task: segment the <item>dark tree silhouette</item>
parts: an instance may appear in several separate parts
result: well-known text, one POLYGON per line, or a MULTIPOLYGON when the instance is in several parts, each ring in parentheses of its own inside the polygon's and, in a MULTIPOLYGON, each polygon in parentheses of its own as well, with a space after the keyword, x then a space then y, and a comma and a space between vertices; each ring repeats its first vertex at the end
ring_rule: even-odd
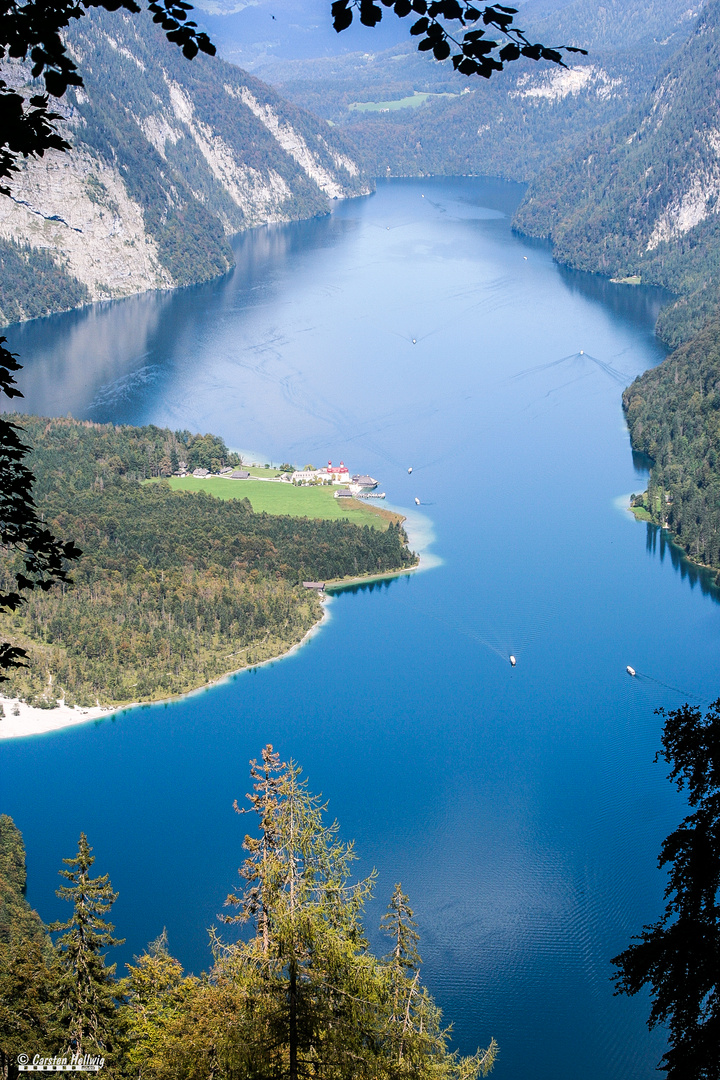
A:
POLYGON ((661 755, 672 767, 669 777, 682 790, 687 790, 689 806, 694 810, 662 844, 658 866, 670 868, 665 896, 667 903, 661 919, 644 928, 634 944, 611 961, 617 967, 616 992, 633 995, 646 986, 650 989, 652 1004, 648 1026, 667 1025, 670 1047, 658 1067, 667 1073, 668 1080, 720 1080, 720 699, 716 700, 703 717, 699 709, 686 705, 673 712, 657 711, 665 717, 661 755))
MULTIPOLYGON (((68 150, 70 146, 54 126, 61 116, 50 109, 49 97, 62 98, 70 86, 83 86, 83 81, 61 38, 61 31, 68 27, 71 20, 81 18, 90 7, 102 7, 109 11, 124 9, 131 13, 139 13, 141 9, 133 0, 32 0, 22 5, 13 0, 0 0, 0 61, 30 61, 32 79, 42 79, 45 91, 26 97, 0 77, 0 181, 17 169, 19 157, 42 156, 49 149, 68 150)), ((215 49, 205 33, 199 32, 195 23, 186 17, 191 5, 182 0, 149 0, 148 5, 155 22, 160 23, 169 40, 180 47, 187 58, 191 59, 200 51, 214 55, 215 49)), ((6 184, 0 188, 0 194, 10 194, 6 184)))
POLYGON ((412 15, 415 19, 409 34, 419 38, 418 50, 432 52, 436 60, 441 61, 451 58, 455 69, 465 76, 477 75, 487 78, 504 66, 523 57, 534 60, 547 60, 565 67, 562 53, 580 53, 586 56, 586 50, 568 45, 551 47, 529 41, 524 32, 513 22, 518 9, 499 5, 480 5, 468 0, 381 0, 382 7, 373 0, 335 0, 332 4, 333 26, 339 33, 350 27, 356 12, 362 24, 371 27, 377 25, 383 18, 382 6, 391 8, 396 16, 404 18, 412 15))

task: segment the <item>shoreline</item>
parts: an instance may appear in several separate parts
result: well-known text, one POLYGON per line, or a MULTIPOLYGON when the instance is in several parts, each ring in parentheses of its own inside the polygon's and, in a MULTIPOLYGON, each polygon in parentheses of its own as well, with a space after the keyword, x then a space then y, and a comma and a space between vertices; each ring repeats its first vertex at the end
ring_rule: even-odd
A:
POLYGON ((321 615, 300 640, 278 655, 251 665, 246 665, 225 674, 217 679, 177 696, 144 702, 133 702, 121 705, 105 706, 98 705, 88 708, 65 705, 62 700, 54 709, 42 709, 33 707, 15 698, 8 698, 0 694, 0 702, 5 714, 0 720, 0 742, 8 739, 32 737, 102 720, 139 709, 145 709, 186 699, 220 685, 240 674, 290 657, 319 632, 330 618, 330 606, 335 594, 355 585, 404 576, 440 565, 442 560, 427 550, 435 539, 431 520, 416 511, 393 507, 391 512, 402 515, 410 549, 417 545, 418 562, 413 566, 377 574, 335 580, 325 585, 333 591, 326 594, 321 602, 323 610, 321 615), (18 715, 13 714, 14 709, 18 709, 18 715))
POLYGON ((0 742, 6 739, 29 737, 53 732, 134 711, 181 701, 224 683, 242 673, 277 662, 291 656, 313 637, 330 618, 329 605, 332 598, 328 596, 322 602, 323 610, 321 616, 306 632, 300 640, 278 655, 228 672, 217 679, 176 696, 149 701, 109 706, 96 706, 85 709, 77 706, 67 706, 61 701, 56 708, 48 709, 35 708, 15 698, 7 698, 0 694, 0 700, 6 715, 0 718, 0 742), (13 715, 13 708, 19 709, 19 715, 13 715))

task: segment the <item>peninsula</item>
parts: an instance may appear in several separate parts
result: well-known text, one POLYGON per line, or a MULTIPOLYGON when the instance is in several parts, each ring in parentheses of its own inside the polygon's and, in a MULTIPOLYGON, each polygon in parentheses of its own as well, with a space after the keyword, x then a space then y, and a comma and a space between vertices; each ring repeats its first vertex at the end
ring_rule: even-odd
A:
MULTIPOLYGON (((73 420, 15 416, 33 450, 37 503, 57 535, 74 539, 84 553, 73 569, 74 586, 31 595, 26 606, 1 618, 6 639, 27 649, 30 665, 14 673, 3 688, 6 721, 30 710, 70 710, 80 720, 128 705, 168 699, 204 687, 233 672, 279 657, 298 645, 323 618, 323 591, 303 585, 405 572, 417 566, 418 557, 410 551, 401 516, 346 499, 333 499, 333 486, 262 483, 262 475, 248 480, 229 480, 223 470, 237 471, 239 462, 219 437, 157 428, 101 425, 73 420), (255 491, 284 491, 298 502, 257 510, 255 491), (201 478, 162 477, 181 461, 207 474, 201 478)), ((0 566, 5 585, 12 581, 14 566, 5 557, 0 566)))

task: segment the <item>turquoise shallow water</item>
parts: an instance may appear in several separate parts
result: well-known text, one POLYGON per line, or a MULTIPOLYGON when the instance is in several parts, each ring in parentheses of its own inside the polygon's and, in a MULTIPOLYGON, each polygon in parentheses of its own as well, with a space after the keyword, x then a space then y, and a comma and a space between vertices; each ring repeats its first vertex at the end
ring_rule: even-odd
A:
POLYGON ((171 948, 195 971, 208 964, 206 936, 241 860, 242 827, 231 802, 247 790, 247 762, 267 740, 300 762, 362 854, 359 869, 379 868, 378 897, 368 916, 372 930, 398 879, 412 898, 421 928, 425 978, 453 1022, 457 1044, 466 1052, 495 1035, 503 1049, 496 1075, 503 1078, 650 1080, 663 1040, 645 1029, 646 1002, 612 998, 609 960, 660 908, 663 879, 654 866, 660 842, 681 816, 683 805, 653 761, 661 725, 654 708, 717 697, 720 609, 702 577, 687 570, 660 536, 630 518, 619 497, 645 486, 641 462, 634 464, 620 406, 621 387, 664 355, 651 333, 660 297, 559 269, 546 249, 512 235, 509 222, 519 188, 475 179, 383 183, 374 197, 338 206, 330 219, 259 231, 238 240, 236 273, 208 286, 101 306, 13 329, 9 340, 26 362, 27 407, 37 412, 216 431, 232 445, 300 465, 332 459, 377 476, 393 504, 419 509, 432 524, 440 565, 422 574, 338 594, 322 631, 293 656, 175 704, 144 709, 59 734, 0 744, 1 805, 22 827, 29 851, 29 897, 47 920, 58 915, 55 871, 83 828, 121 895, 114 912, 127 959, 167 925, 171 948))

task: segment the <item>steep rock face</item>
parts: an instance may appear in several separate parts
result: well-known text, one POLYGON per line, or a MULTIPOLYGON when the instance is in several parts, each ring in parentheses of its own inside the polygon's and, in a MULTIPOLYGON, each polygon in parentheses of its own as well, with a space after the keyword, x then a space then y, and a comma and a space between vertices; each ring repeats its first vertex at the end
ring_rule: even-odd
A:
POLYGON ((720 294, 720 2, 710 0, 692 36, 660 74, 648 98, 623 119, 593 135, 575 157, 550 167, 532 184, 514 222, 522 232, 552 238, 557 259, 574 266, 620 278, 640 276, 643 281, 664 285, 681 296, 661 317, 658 329, 672 345, 689 338, 715 310, 720 294))
POLYGON ((227 234, 265 223, 283 222, 328 212, 330 200, 368 193, 369 187, 339 136, 326 124, 286 102, 269 87, 219 59, 200 56, 188 63, 146 16, 94 12, 74 26, 67 40, 84 78, 85 90, 70 91, 64 104, 66 133, 74 148, 67 154, 54 153, 26 164, 12 184, 12 197, 0 200, 0 292, 12 294, 12 283, 3 281, 3 267, 17 264, 18 254, 32 267, 39 251, 56 265, 52 290, 41 281, 31 303, 18 298, 1 305, 0 323, 70 307, 82 300, 123 297, 135 292, 203 281, 226 271, 234 264, 227 234))
MULTIPOLYGON (((517 17, 532 39, 550 43, 573 43, 588 48, 589 57, 568 56, 568 69, 522 59, 488 81, 460 76, 452 68, 416 51, 412 38, 386 52, 327 57, 317 60, 278 60, 262 64, 257 71, 296 103, 344 128, 375 175, 488 174, 527 182, 561 157, 571 156, 594 128, 621 118, 650 91, 658 72, 692 31, 703 0, 589 0, 527 0, 517 17)), ((219 39, 232 55, 228 31, 219 39)))

